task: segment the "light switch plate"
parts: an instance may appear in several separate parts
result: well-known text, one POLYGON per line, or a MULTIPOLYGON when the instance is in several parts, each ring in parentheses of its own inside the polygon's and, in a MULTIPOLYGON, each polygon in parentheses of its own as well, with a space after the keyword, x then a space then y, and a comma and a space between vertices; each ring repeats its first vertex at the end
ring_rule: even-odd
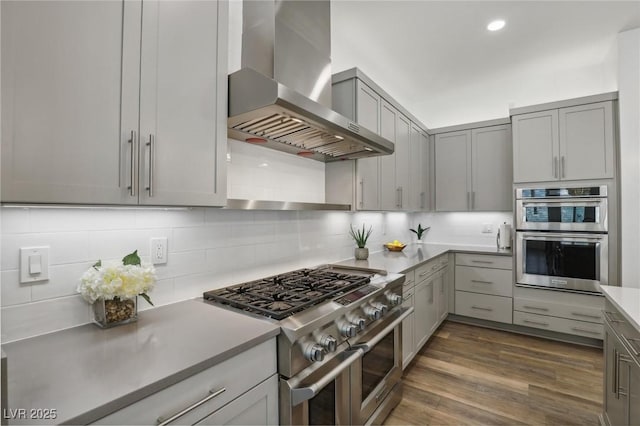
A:
POLYGON ((483 223, 482 233, 493 233, 493 225, 489 223, 485 223, 484 225, 483 223))
POLYGON ((30 283, 43 281, 47 281, 49 278, 49 246, 42 246, 40 247, 34 247, 20 248, 20 283, 30 283))

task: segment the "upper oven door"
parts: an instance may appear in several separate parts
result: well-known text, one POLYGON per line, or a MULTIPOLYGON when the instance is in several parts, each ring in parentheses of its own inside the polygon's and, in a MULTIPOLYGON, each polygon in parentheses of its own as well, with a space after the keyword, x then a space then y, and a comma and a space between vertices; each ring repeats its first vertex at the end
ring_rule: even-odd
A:
POLYGON ((581 198, 579 199, 519 199, 516 203, 516 230, 565 231, 594 232, 608 232, 607 207, 607 198, 581 198))
POLYGON ((516 285, 527 285, 547 287, 573 291, 600 293, 598 284, 608 284, 608 236, 604 234, 583 234, 573 233, 569 234, 530 232, 517 232, 516 273, 516 285))

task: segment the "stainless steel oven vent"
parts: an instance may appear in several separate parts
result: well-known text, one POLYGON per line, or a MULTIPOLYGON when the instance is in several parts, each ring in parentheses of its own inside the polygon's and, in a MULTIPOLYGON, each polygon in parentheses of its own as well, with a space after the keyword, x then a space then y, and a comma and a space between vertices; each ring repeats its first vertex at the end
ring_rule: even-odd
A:
POLYGON ((323 161, 332 161, 390 154, 394 153, 394 143, 360 126, 331 109, 330 10, 330 1, 256 0, 244 0, 243 5, 242 69, 229 75, 229 96, 228 133, 230 137, 243 141, 249 139, 255 142, 255 137, 266 139, 263 146, 323 161))

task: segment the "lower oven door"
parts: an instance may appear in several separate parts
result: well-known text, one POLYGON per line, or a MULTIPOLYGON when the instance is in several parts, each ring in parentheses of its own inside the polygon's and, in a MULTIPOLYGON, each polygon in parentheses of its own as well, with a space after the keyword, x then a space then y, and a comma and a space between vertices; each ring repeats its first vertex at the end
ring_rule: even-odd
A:
POLYGON ((352 424, 352 419, 350 399, 350 368, 361 359, 364 351, 356 349, 342 352, 318 365, 312 365, 289 380, 280 379, 280 424, 285 425, 347 425, 352 424))
POLYGON ((517 232, 516 239, 517 243, 516 260, 516 286, 538 286, 573 291, 600 293, 598 284, 608 284, 608 236, 604 234, 558 233, 528 232, 517 232))
POLYGON ((358 424, 377 423, 383 420, 390 411, 399 401, 401 397, 402 355, 402 332, 401 325, 403 320, 413 312, 413 307, 406 308, 398 307, 385 316, 381 322, 372 326, 353 348, 358 348, 364 352, 363 357, 355 363, 351 370, 353 423, 358 424))

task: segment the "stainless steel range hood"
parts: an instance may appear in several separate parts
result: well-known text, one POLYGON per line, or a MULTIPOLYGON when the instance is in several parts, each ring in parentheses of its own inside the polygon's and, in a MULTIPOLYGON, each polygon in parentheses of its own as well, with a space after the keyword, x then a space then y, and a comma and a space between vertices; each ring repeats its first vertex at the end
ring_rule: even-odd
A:
POLYGON ((229 103, 228 134, 231 138, 260 144, 267 147, 323 161, 351 159, 390 154, 394 152, 394 143, 362 127, 331 109, 330 7, 330 1, 254 0, 244 0, 243 6, 242 69, 229 76, 229 103))

